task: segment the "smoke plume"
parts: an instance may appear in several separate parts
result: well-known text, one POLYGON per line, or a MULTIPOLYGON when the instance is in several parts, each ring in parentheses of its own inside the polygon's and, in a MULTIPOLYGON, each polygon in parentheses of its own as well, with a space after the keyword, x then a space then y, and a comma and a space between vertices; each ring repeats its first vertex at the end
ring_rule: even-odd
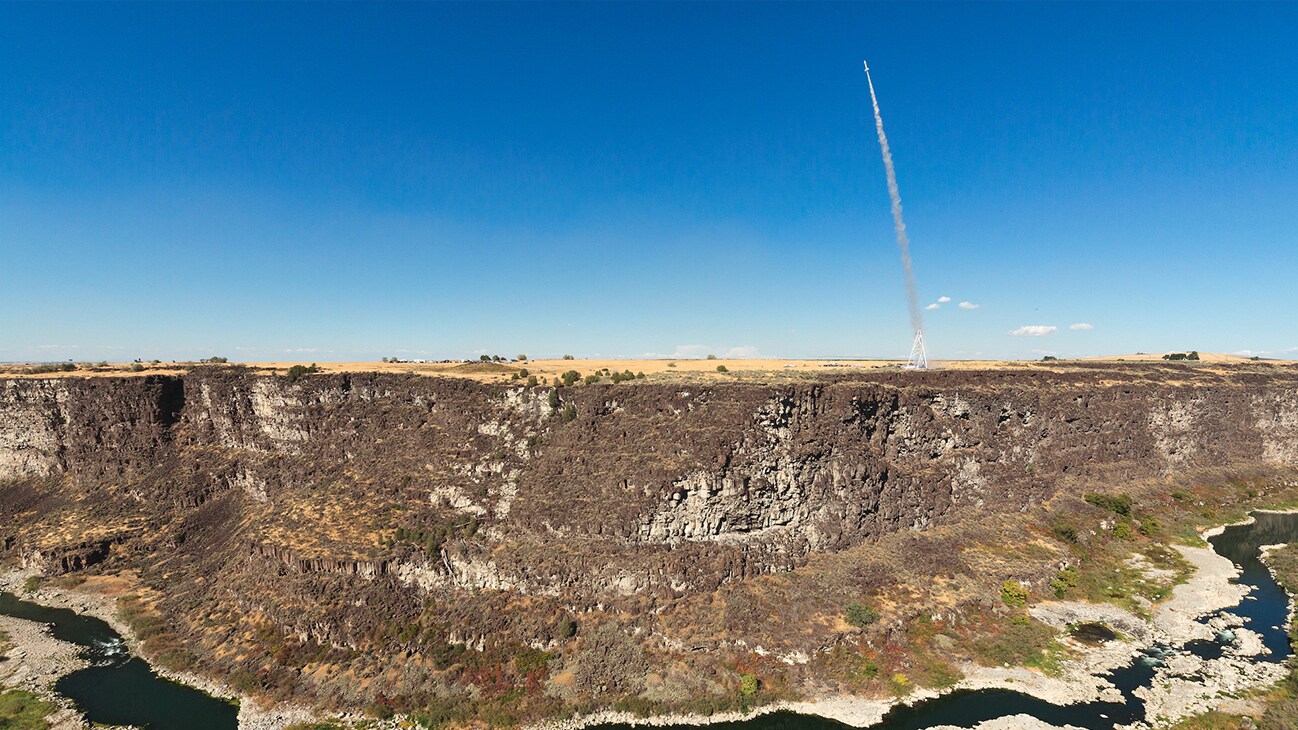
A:
POLYGON ((921 333, 923 329, 922 313, 918 300, 909 247, 909 241, 903 217, 902 206, 894 165, 885 133, 878 102, 867 66, 866 71, 872 103, 877 133, 887 177, 887 186, 891 201, 891 210, 894 221, 895 233, 903 267, 910 320, 913 330, 921 333))

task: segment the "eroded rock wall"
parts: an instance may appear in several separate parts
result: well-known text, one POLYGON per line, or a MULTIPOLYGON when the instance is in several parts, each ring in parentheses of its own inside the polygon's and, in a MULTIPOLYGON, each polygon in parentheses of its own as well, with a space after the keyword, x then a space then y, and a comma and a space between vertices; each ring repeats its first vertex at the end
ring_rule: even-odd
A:
MULTIPOLYGON (((550 389, 486 385, 467 380, 364 374, 311 377, 294 382, 227 369, 200 370, 184 377, 11 380, 0 385, 0 480, 57 479, 80 498, 98 493, 106 521, 171 520, 220 493, 240 503, 240 530, 255 554, 290 555, 289 566, 389 564, 412 584, 556 591, 587 582, 592 592, 632 593, 652 584, 687 591, 700 581, 671 566, 677 556, 724 555, 744 573, 786 569, 812 552, 842 549, 884 532, 925 527, 971 510, 1023 508, 1061 489, 1160 475, 1197 466, 1298 462, 1298 393, 1293 372, 1277 369, 1228 375, 1145 368, 1132 371, 891 374, 779 385, 732 383, 598 385, 561 389, 561 402, 575 405, 578 418, 566 423, 549 404, 550 389), (393 531, 473 519, 472 539, 450 529, 434 546, 393 543, 393 531), (524 560, 492 553, 491 545, 530 545, 524 560), (537 559, 547 541, 564 544, 561 554, 537 559)), ((10 536, 37 546, 39 533, 10 536)))

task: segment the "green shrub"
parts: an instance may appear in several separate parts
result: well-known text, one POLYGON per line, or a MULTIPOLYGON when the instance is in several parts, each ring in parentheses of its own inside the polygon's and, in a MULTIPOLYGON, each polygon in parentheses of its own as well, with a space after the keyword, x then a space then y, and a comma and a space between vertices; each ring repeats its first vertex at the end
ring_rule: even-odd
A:
POLYGON ((1076 544, 1079 539, 1079 532, 1075 525, 1068 523, 1061 523, 1054 525, 1051 529, 1052 535, 1061 541, 1072 544, 1076 544))
POLYGON ((845 622, 858 628, 864 628, 872 624, 878 620, 878 615, 876 611, 867 605, 860 603, 852 603, 847 606, 844 618, 845 622))
POLYGON ((33 593, 41 587, 43 580, 43 576, 33 575, 25 579, 23 586, 24 593, 33 593))
POLYGON ((525 354, 519 354, 516 356, 516 360, 521 362, 525 362, 528 360, 528 356, 525 354))
POLYGON ((756 696, 759 689, 759 682, 756 676, 750 673, 744 673, 740 679, 740 692, 742 696, 750 698, 756 696))
POLYGON ((563 361, 564 360, 575 360, 574 356, 573 356, 569 354, 566 354, 562 356, 563 361))
POLYGON ((562 640, 573 638, 577 633, 578 626, 576 621, 570 616, 564 615, 556 622, 554 630, 554 638, 562 640))
POLYGON ((1132 516, 1132 501, 1129 495, 1121 495, 1098 493, 1088 493, 1083 496, 1087 503, 1110 511, 1120 516, 1128 517, 1132 516))
POLYGON ((724 365, 719 365, 716 367, 716 371, 720 373, 724 373, 728 372, 728 368, 724 365))
POLYGON ((1116 523, 1113 529, 1113 533, 1115 538, 1126 541, 1134 539, 1135 534, 1129 521, 1124 520, 1116 523))
POLYGON ((1006 579, 1002 585, 1001 594, 1001 599, 1007 606, 1018 607, 1026 606, 1030 595, 1029 589, 1021 584, 1017 581, 1010 579, 1006 579))
POLYGON ((1152 516, 1146 515, 1139 518, 1139 525, 1138 530, 1140 534, 1146 537, 1152 538, 1161 533, 1162 529, 1161 523, 1152 516))
POLYGON ((585 384, 589 385, 597 383, 601 380, 601 376, 597 374, 592 374, 587 376, 586 376, 584 380, 585 384))
POLYGON ((571 370, 564 372, 562 376, 563 386, 571 386, 581 379, 581 374, 575 370, 571 370))
POLYGON ((527 378, 527 387, 533 388, 538 386, 538 381, 537 377, 533 375, 529 375, 527 378))
POLYGON ((1079 579, 1079 575, 1077 569, 1072 566, 1067 566, 1061 570, 1055 578, 1051 580, 1050 585, 1057 598, 1063 598, 1066 594, 1068 590, 1077 586, 1079 579))
POLYGON ((309 374, 319 373, 320 369, 314 362, 310 366, 306 366, 299 364, 291 366, 287 372, 287 378, 290 383, 295 382, 309 374))
POLYGON ((564 409, 562 413, 562 421, 566 423, 575 420, 577 415, 577 412, 573 404, 569 403, 564 409))
POLYGON ((551 410, 557 410, 561 403, 559 394, 556 389, 551 389, 548 396, 548 405, 551 410))
POLYGON ((224 357, 217 356, 213 356, 202 360, 200 362, 208 364, 223 364, 228 363, 228 358, 224 357))
POLYGON ((708 354, 706 357, 707 360, 716 360, 717 356, 714 354, 708 354))

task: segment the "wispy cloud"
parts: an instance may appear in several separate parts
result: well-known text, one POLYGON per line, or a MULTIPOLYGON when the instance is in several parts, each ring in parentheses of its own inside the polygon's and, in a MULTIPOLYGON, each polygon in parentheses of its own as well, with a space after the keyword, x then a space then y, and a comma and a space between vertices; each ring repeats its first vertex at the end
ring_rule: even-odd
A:
POLYGON ((750 345, 743 346, 731 347, 724 352, 724 357, 731 358, 754 358, 759 356, 758 348, 750 345))
POLYGON ((947 296, 941 296, 937 299, 937 303, 941 304, 942 303, 947 303, 951 301, 951 297, 947 296))
POLYGON ((940 308, 940 304, 935 302, 930 304, 925 307, 925 309, 930 311, 932 310, 936 310, 940 308))
POLYGON ((1052 333, 1057 330, 1057 326, 1035 325, 1025 325, 1009 332, 1009 334, 1015 336, 1044 336, 1052 333))
POLYGON ((961 301, 958 305, 959 309, 970 310, 975 310, 980 308, 980 305, 967 301, 961 301))
POLYGON ((1069 325, 1069 330, 1080 331, 1089 331, 1094 329, 1090 323, 1081 322, 1069 325))

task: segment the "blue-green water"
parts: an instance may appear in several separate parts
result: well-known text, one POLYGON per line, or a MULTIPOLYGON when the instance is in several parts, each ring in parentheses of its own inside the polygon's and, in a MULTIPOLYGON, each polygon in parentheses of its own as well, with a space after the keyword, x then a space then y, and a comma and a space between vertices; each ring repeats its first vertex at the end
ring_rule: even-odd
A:
POLYGON ((73 701, 91 722, 104 724, 137 726, 149 730, 234 730, 237 726, 237 706, 210 696, 191 687, 159 677, 141 658, 131 656, 120 636, 104 621, 65 609, 44 606, 21 599, 9 593, 0 593, 0 613, 49 625, 53 637, 81 646, 81 653, 93 666, 69 674, 56 683, 55 690, 73 701))

